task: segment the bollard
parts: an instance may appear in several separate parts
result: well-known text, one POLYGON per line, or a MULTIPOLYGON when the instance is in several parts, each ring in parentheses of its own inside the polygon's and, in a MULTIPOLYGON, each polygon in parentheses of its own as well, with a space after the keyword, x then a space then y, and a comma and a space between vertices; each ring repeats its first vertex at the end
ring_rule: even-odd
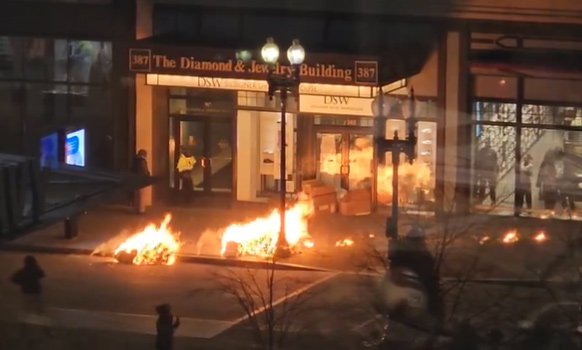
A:
POLYGON ((65 225, 65 239, 72 239, 78 236, 78 216, 72 216, 74 217, 70 217, 66 218, 64 225, 65 225))

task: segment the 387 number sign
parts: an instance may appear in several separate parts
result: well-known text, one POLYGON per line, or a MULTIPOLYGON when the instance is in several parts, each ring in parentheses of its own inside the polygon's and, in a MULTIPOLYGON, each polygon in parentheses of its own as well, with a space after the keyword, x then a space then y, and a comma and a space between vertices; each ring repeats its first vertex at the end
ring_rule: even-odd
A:
POLYGON ((355 82, 358 84, 378 84, 378 63, 375 61, 355 61, 355 82))
POLYGON ((142 71, 149 72, 151 69, 151 50, 147 49, 130 49, 129 59, 130 57, 129 66, 130 71, 142 71))

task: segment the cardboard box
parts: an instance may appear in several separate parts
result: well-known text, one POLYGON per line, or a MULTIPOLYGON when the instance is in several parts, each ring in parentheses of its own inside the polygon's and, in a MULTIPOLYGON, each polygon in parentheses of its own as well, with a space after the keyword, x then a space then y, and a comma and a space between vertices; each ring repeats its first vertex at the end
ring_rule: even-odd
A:
POLYGON ((335 190, 334 192, 312 197, 314 212, 319 213, 323 212, 334 213, 337 211, 337 200, 335 190))
POLYGON ((353 216, 366 215, 371 214, 372 209, 371 206, 371 201, 357 201, 345 202, 341 201, 339 205, 339 209, 341 214, 347 216, 353 216))
POLYGON ((312 187, 309 194, 311 197, 315 197, 320 196, 331 194, 337 195, 336 190, 334 187, 329 186, 321 185, 322 186, 312 187))
POLYGON ((369 189, 358 189, 356 190, 348 191, 342 199, 342 201, 348 202, 355 201, 364 201, 366 200, 371 202, 371 190, 369 189))
POLYGON ((371 193, 370 189, 359 189, 357 190, 349 191, 340 201, 339 206, 340 214, 348 216, 367 215, 372 212, 372 206, 371 193))
POLYGON ((310 195, 311 193, 312 188, 316 187, 325 186, 318 180, 314 179, 312 180, 303 180, 302 183, 302 190, 305 194, 310 195))

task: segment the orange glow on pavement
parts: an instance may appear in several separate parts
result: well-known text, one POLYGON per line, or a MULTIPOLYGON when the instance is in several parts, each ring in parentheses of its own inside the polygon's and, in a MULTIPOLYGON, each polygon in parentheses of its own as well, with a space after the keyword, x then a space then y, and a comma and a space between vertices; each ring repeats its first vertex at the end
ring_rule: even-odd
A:
POLYGON ((548 238, 545 232, 544 231, 540 231, 532 238, 538 243, 542 243, 548 240, 548 238))
POLYGON ((519 241, 519 237, 517 232, 516 230, 512 230, 510 231, 509 231, 503 236, 502 241, 505 244, 511 244, 515 243, 519 241))

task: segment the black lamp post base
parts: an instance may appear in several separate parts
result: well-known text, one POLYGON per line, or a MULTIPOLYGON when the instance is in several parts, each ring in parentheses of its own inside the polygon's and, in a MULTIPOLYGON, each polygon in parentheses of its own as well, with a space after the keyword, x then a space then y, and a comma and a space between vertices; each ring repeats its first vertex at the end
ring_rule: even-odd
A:
POLYGON ((286 245, 281 245, 277 247, 275 251, 274 256, 276 259, 287 258, 289 258, 291 255, 291 251, 288 245, 284 244, 286 245))

